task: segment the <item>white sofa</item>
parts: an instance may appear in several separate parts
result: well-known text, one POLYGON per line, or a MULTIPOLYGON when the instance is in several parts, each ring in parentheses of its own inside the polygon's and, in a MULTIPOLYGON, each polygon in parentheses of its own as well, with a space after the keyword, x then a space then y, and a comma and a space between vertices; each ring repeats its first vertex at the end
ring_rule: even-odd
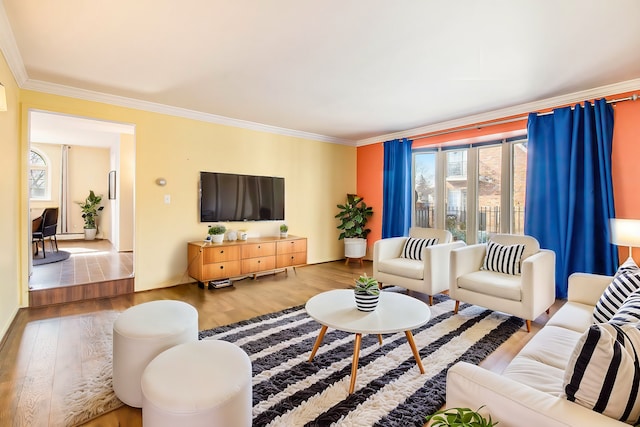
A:
POLYGON ((446 396, 446 407, 467 407, 476 409, 484 405, 482 412, 491 414, 493 420, 500 422, 499 427, 515 427, 596 426, 600 427, 628 425, 569 401, 561 397, 564 371, 577 341, 592 323, 592 313, 598 300, 613 278, 609 276, 575 273, 569 279, 568 300, 552 317, 547 323, 525 346, 510 363, 501 375, 471 364, 460 362, 450 368, 447 375, 446 396))
POLYGON ((409 237, 426 239, 437 238, 438 244, 424 248, 422 254, 422 260, 415 260, 402 257, 403 248, 408 237, 399 237, 387 238, 376 241, 374 245, 373 268, 373 276, 378 282, 401 287, 429 295, 429 304, 433 304, 433 295, 449 290, 449 265, 450 253, 453 249, 465 246, 464 242, 460 241, 452 242, 452 236, 449 230, 429 228, 411 227, 409 231, 409 237))

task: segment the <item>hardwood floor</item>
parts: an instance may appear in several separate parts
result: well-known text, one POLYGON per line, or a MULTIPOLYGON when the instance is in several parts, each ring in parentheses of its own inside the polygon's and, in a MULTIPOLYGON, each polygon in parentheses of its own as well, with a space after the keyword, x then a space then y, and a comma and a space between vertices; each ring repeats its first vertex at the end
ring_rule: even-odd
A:
MULTIPOLYGON (((92 342, 81 342, 81 337, 86 329, 110 320, 119 312, 133 305, 160 299, 175 299, 182 300, 196 307, 199 313, 199 330, 206 329, 303 304, 313 295, 326 290, 351 287, 354 280, 363 272, 372 273, 372 264, 366 261, 364 266, 338 261, 308 266, 273 275, 261 276, 256 280, 246 279, 235 282, 233 287, 213 290, 200 289, 195 283, 115 297, 36 308, 20 309, 0 349, 0 426, 36 426, 59 425, 51 422, 60 418, 64 411, 63 397, 67 394, 75 380, 81 376, 82 367, 89 363, 97 363, 90 350, 92 342)), ((487 369, 502 371, 504 367, 531 337, 545 324, 549 316, 543 315, 533 323, 531 334, 523 328, 512 337, 482 363, 487 369)), ((89 426, 142 426, 141 410, 125 406, 88 423, 89 426)), ((427 295, 412 293, 416 297, 428 301, 427 295)), ((559 306, 558 302, 551 310, 552 315, 559 306)))

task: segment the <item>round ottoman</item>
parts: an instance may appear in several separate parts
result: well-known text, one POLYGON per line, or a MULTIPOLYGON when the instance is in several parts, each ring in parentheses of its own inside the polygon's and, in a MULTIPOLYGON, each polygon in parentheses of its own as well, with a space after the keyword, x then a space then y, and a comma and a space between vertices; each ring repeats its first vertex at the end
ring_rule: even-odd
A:
POLYGON ((124 311, 116 318, 113 328, 113 389, 116 395, 121 401, 130 406, 137 407, 142 407, 142 396, 140 386, 140 382, 143 371, 151 360, 163 351, 176 345, 188 342, 194 342, 198 340, 198 313, 194 307, 182 301, 166 300, 159 300, 136 305, 124 311))
POLYGON ((239 347, 229 342, 217 340, 203 340, 179 345, 160 354, 148 364, 142 376, 141 385, 143 397, 142 415, 144 427, 172 427, 179 426, 202 427, 218 426, 231 427, 252 427, 252 371, 250 357, 239 347))

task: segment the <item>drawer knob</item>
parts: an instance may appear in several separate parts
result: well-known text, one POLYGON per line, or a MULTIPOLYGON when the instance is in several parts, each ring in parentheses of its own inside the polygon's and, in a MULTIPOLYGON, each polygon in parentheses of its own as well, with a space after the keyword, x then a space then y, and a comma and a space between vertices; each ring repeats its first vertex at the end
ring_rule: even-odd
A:
POLYGON ((260 247, 262 246, 258 245, 258 249, 262 248, 260 247))
POLYGON ((223 268, 224 270, 224 266, 220 266, 221 271, 223 268))
POLYGON ((223 254, 224 252, 224 250, 222 250, 221 249, 220 254, 223 254))
POLYGON ((258 260, 258 264, 262 263, 260 262, 262 261, 258 260))

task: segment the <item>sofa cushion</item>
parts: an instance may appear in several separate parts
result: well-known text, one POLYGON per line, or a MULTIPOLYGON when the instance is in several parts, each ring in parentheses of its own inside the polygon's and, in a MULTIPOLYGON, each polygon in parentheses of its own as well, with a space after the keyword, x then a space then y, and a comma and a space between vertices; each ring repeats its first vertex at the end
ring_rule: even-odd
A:
POLYGON ((525 245, 519 244, 505 246, 491 241, 489 241, 487 245, 487 249, 482 268, 484 270, 514 275, 518 275, 522 272, 520 266, 522 255, 525 249, 525 245))
POLYGON ((604 292, 599 300, 596 304, 593 314, 593 323, 601 323, 608 322, 612 318, 629 295, 640 288, 640 270, 637 266, 634 268, 628 266, 626 262, 619 269, 611 283, 604 292))
POLYGON ((522 297, 521 288, 521 278, 517 276, 481 270, 460 276, 457 283, 459 288, 465 289, 483 294, 516 301, 520 301, 522 297))
POLYGON ((434 245, 438 243, 438 239, 436 238, 425 239, 421 238, 415 238, 409 237, 405 242, 401 256, 401 257, 410 259, 415 260, 422 260, 422 252, 423 248, 434 245))
POLYGON ((405 258, 396 258, 392 259, 382 260, 378 262, 378 270, 379 272, 412 279, 422 280, 424 275, 424 262, 405 258))
POLYGON ((574 402, 615 419, 634 424, 640 416, 640 400, 638 394, 640 383, 640 370, 637 353, 640 352, 640 323, 614 324, 605 323, 592 325, 579 339, 568 363, 563 382, 567 400, 574 402))
POLYGON ((640 290, 636 290, 627 297, 625 301, 610 321, 612 323, 629 323, 640 322, 640 290))

